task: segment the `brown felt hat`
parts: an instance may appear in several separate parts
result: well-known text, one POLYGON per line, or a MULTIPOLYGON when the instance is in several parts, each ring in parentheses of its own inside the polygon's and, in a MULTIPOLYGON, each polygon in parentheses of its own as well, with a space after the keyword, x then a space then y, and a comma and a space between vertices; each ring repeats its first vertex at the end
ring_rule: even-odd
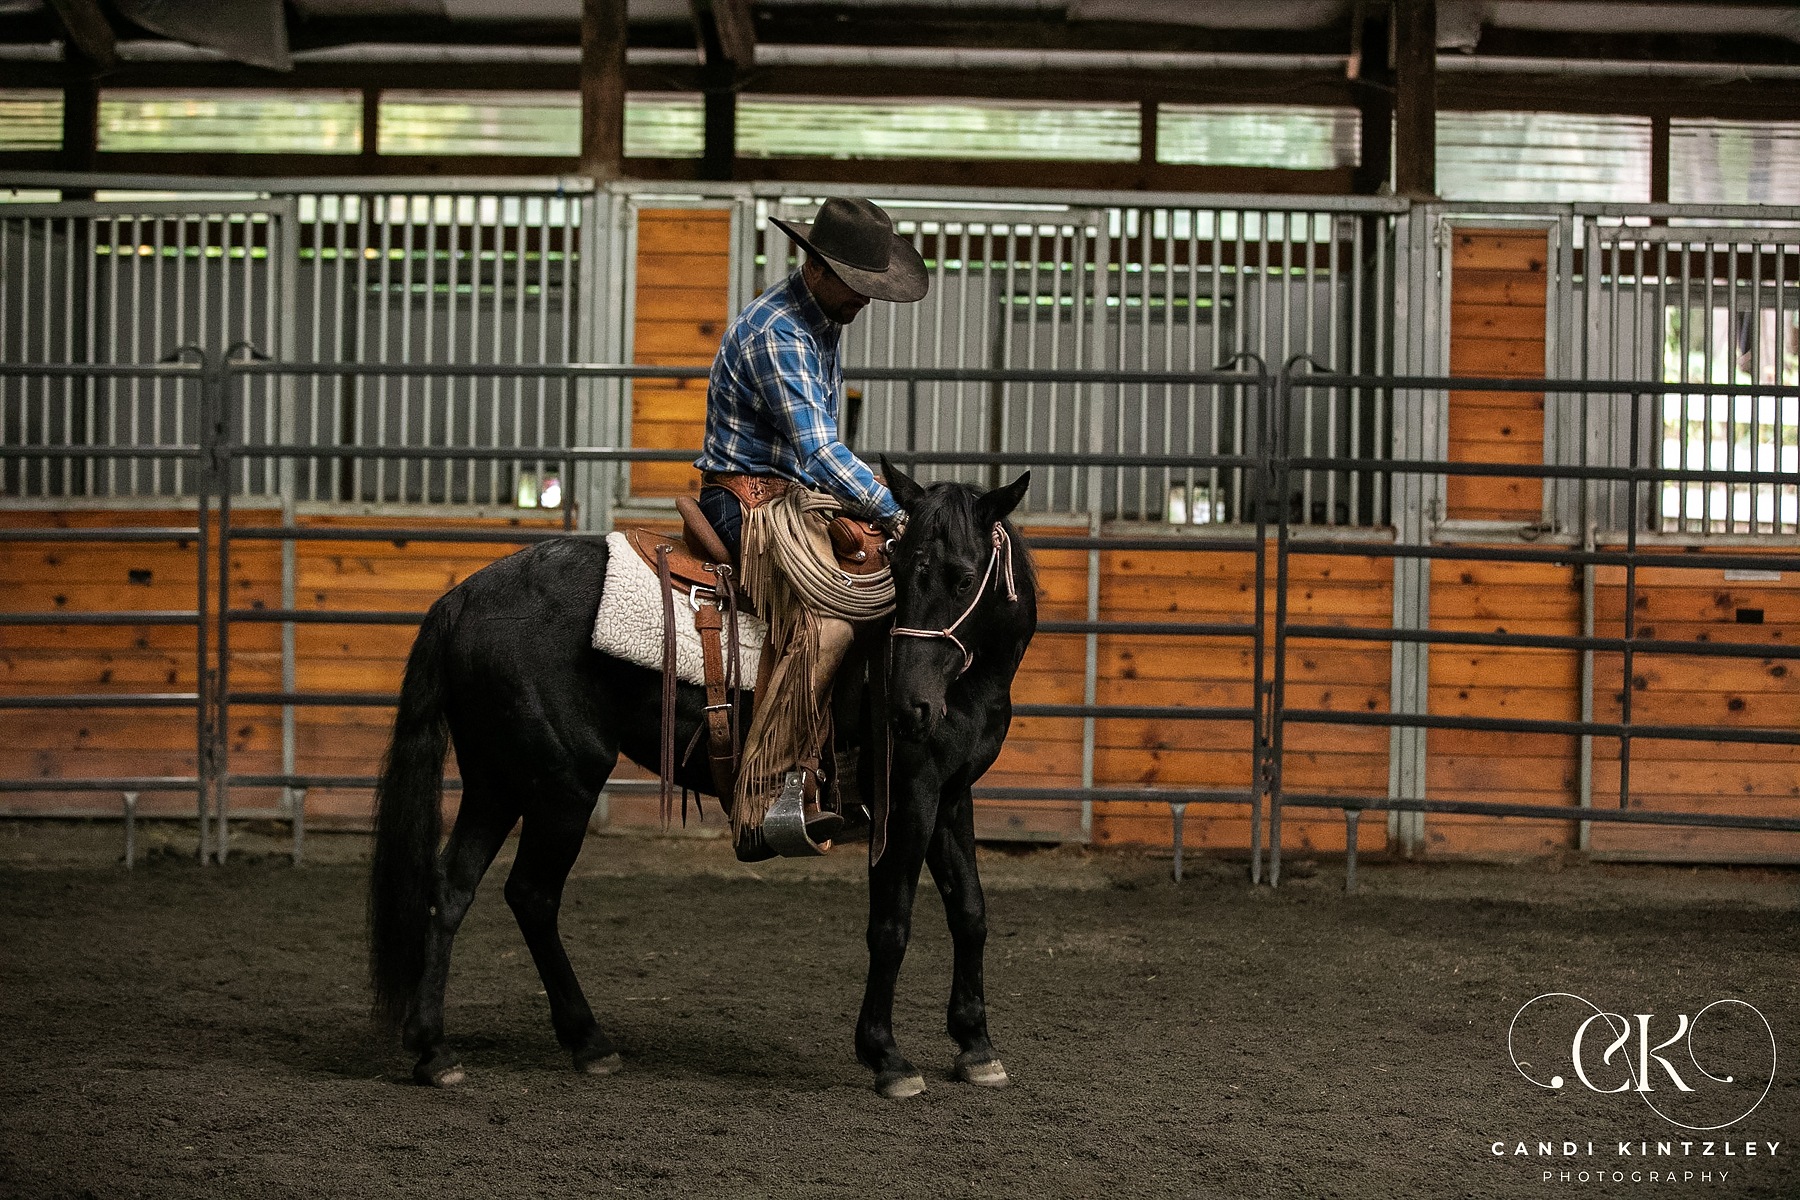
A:
POLYGON ((868 298, 895 302, 915 302, 926 296, 929 282, 924 262, 912 243, 894 234, 891 219, 883 209, 866 199, 831 198, 822 204, 812 224, 790 224, 774 217, 770 220, 801 246, 825 260, 848 286, 868 298))

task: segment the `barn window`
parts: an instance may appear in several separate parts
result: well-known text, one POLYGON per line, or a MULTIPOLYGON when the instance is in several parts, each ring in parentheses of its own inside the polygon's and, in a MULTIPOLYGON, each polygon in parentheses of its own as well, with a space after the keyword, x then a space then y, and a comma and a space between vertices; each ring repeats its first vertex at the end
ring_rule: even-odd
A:
POLYGON ((1650 198, 1650 118, 1527 112, 1440 112, 1437 117, 1437 176, 1439 193, 1447 199, 1538 202, 1645 202, 1650 198))
POLYGON ((357 91, 147 90, 107 90, 100 93, 98 149, 108 151, 356 154, 361 150, 361 94, 357 91))
MULTIPOLYGON (((579 154, 580 126, 579 94, 575 92, 444 92, 394 91, 381 94, 380 152, 384 154, 441 155, 503 155, 569 157, 579 154)), ((699 158, 703 148, 703 111, 700 96, 686 93, 630 93, 626 102, 625 154, 629 157, 699 158)))
POLYGON ((1669 198, 1674 203, 1800 204, 1800 122, 1759 122, 1677 118, 1670 121, 1670 165, 1669 198))
POLYGON ((1198 106, 1166 104, 1157 109, 1157 160, 1166 163, 1322 170, 1357 165, 1360 151, 1360 118, 1356 109, 1312 106, 1198 106))
POLYGON ((0 89, 0 150, 13 151, 53 150, 61 147, 63 98, 61 91, 53 89, 0 89))
POLYGON ((844 159, 932 158, 1100 161, 1136 161, 1139 156, 1140 118, 1136 105, 1044 102, 909 100, 832 100, 793 96, 743 96, 737 107, 737 153, 750 158, 813 157, 844 159))

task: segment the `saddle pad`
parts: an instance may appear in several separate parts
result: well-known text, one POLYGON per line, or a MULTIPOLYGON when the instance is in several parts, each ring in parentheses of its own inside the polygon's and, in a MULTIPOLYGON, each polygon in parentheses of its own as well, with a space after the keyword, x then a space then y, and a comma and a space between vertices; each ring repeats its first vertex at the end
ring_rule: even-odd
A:
MULTIPOLYGON (((593 648, 633 664, 659 671, 663 664, 663 598, 659 578, 619 531, 607 535, 608 561, 592 639, 593 648)), ((678 592, 675 597, 678 680, 704 686, 704 655, 700 635, 694 627, 689 597, 678 592)), ((745 691, 752 690, 767 629, 765 620, 740 610, 738 615, 740 686, 745 691)), ((729 629, 722 631, 722 640, 729 639, 729 629)))

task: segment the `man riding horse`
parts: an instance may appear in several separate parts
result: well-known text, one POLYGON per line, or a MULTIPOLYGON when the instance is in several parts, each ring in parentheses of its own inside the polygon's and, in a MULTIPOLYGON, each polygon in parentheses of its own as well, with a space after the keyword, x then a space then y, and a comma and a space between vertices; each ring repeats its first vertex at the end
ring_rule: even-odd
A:
MULTIPOLYGON (((906 516, 888 488, 839 438, 838 417, 843 378, 839 349, 842 331, 872 299, 915 303, 929 288, 923 260, 913 245, 894 234, 888 214, 867 199, 827 199, 809 226, 773 222, 807 252, 803 266, 749 304, 728 328, 710 373, 699 502, 754 594, 756 579, 783 574, 779 556, 767 553, 777 499, 794 512, 840 509, 897 536, 906 516), (786 494, 795 487, 811 492, 815 501, 786 494)), ((787 789, 801 791, 807 839, 823 845, 843 828, 843 818, 820 807, 819 761, 829 726, 823 716, 831 680, 869 612, 864 605, 823 603, 803 587, 793 587, 794 613, 761 613, 791 636, 771 639, 757 682, 757 699, 733 798, 720 798, 731 810, 739 859, 753 862, 777 853, 761 838, 761 818, 787 789)), ((832 545, 820 524, 794 521, 823 561, 832 565, 832 545)))

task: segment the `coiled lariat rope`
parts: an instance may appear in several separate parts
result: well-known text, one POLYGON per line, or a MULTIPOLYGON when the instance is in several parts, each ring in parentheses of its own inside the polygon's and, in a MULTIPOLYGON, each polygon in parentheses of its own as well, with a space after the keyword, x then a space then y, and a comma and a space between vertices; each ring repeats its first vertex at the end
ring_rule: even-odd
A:
POLYGON ((824 526, 841 512, 841 502, 832 496, 797 486, 745 516, 744 588, 759 608, 774 583, 771 570, 779 569, 785 584, 805 607, 814 613, 858 623, 881 618, 894 611, 895 594, 891 570, 885 566, 866 575, 850 575, 837 567, 824 526))
POLYGON ((885 566, 866 575, 851 575, 838 567, 827 526, 843 507, 834 497, 793 485, 778 497, 744 513, 740 573, 745 593, 768 625, 765 659, 766 687, 760 677, 751 725, 746 737, 732 812, 734 832, 758 828, 787 770, 816 758, 827 731, 827 708, 814 691, 815 668, 820 651, 819 618, 834 618, 858 625, 891 615, 896 605, 892 572, 885 566))

